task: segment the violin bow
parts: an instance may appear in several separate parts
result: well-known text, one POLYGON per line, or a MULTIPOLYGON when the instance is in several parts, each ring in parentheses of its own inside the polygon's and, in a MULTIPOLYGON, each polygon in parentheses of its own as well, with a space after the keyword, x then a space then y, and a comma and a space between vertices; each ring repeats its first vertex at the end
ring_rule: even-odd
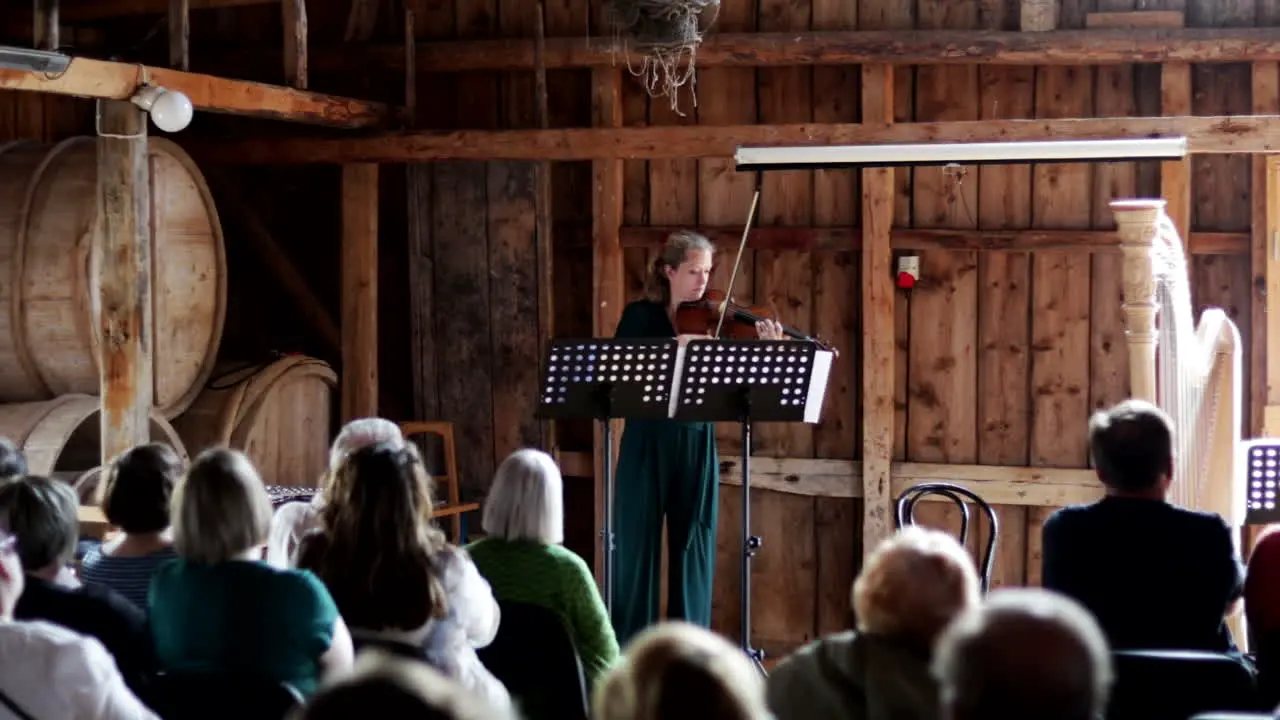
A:
POLYGON ((720 336, 728 306, 732 301, 732 293, 751 227, 756 211, 760 194, 760 176, 758 170, 756 176, 756 186, 746 223, 742 235, 736 258, 725 294, 725 298, 721 305, 720 314, 716 328, 715 337, 719 339, 720 336))

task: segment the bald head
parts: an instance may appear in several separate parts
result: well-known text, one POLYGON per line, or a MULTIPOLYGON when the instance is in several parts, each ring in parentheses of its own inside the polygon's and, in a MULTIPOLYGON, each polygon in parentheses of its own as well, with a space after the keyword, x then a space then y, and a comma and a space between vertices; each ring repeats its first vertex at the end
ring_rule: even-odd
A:
POLYGON ((981 606, 963 613, 941 637, 935 653, 934 673, 939 682, 945 717, 951 720, 999 720, 1003 718, 1037 718, 1041 720, 1090 720, 1103 716, 1112 678, 1109 648, 1096 620, 1080 605, 1067 597, 1037 588, 995 590, 981 606))

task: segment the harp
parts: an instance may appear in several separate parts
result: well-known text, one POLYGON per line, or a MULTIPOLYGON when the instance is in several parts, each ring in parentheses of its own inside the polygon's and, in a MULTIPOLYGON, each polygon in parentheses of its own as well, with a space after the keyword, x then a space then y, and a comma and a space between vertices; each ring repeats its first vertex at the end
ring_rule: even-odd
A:
POLYGON ((1238 328, 1222 308, 1207 307, 1196 322, 1191 297, 1187 255, 1176 226, 1164 211, 1165 200, 1115 200, 1110 205, 1116 217, 1123 260, 1123 306, 1130 363, 1131 397, 1153 402, 1170 414, 1175 426, 1175 472, 1168 500, 1184 507, 1220 514, 1237 531, 1246 523, 1247 481, 1235 471, 1241 444, 1242 402, 1242 343, 1238 328))

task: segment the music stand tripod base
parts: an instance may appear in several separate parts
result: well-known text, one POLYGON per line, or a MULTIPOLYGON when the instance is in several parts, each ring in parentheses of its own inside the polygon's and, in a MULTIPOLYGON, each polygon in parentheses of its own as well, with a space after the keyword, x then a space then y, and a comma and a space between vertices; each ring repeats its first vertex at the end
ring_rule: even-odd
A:
POLYGON ((614 568, 613 499, 613 435, 610 421, 618 419, 666 419, 670 416, 671 391, 678 354, 678 342, 674 339, 562 339, 553 341, 544 362, 544 376, 536 417, 563 420, 594 420, 602 425, 602 527, 600 538, 603 562, 602 595, 611 619, 613 611, 614 568))
POLYGON ((830 368, 831 352, 818 352, 815 345, 809 342, 750 340, 695 340, 688 343, 676 385, 676 419, 689 421, 738 422, 742 428, 742 527, 741 648, 764 674, 763 651, 752 647, 750 642, 751 594, 751 560, 762 545, 762 539, 750 533, 751 430, 753 422, 817 422, 830 368))

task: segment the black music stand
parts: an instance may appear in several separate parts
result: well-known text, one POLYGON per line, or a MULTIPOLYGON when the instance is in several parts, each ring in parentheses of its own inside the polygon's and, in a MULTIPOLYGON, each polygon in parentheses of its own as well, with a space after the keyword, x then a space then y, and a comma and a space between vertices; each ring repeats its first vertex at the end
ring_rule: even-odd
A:
POLYGON ((764 675, 763 650, 752 648, 750 642, 750 561, 762 545, 761 538, 750 534, 750 466, 751 430, 753 422, 818 422, 834 354, 828 351, 819 351, 814 343, 789 340, 692 340, 686 345, 684 361, 676 381, 676 407, 674 419, 687 421, 739 422, 742 429, 742 520, 741 647, 764 675))
POLYGON ((613 580, 613 439, 610 419, 668 419, 672 404, 670 390, 675 372, 678 342, 673 339, 616 339, 554 340, 547 353, 544 375, 536 417, 550 419, 591 419, 601 423, 603 438, 603 525, 600 538, 603 557, 602 593, 608 613, 612 618, 613 580))
POLYGON ((1238 453, 1236 473, 1244 476, 1245 510, 1244 525, 1262 525, 1280 522, 1280 439, 1270 438, 1256 438, 1241 442, 1238 453))

